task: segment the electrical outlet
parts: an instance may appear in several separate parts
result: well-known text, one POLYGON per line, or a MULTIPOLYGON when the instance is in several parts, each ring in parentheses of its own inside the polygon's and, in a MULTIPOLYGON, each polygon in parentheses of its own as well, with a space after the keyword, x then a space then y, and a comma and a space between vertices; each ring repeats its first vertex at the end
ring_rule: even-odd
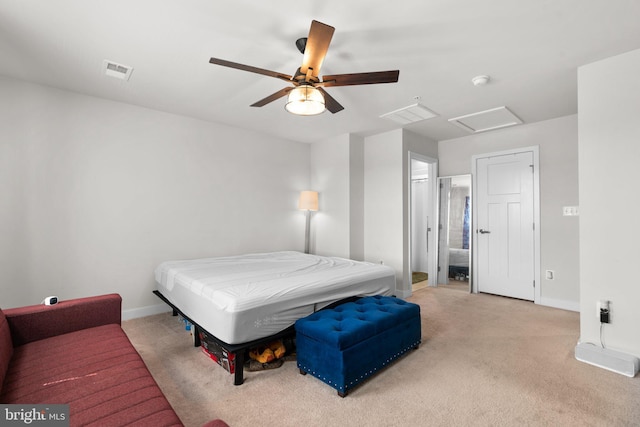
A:
POLYGON ((545 277, 548 280, 553 280, 554 278, 554 271, 552 270, 546 270, 545 277))
POLYGON ((564 206, 563 209, 563 216, 578 216, 579 214, 579 210, 578 206, 564 206))
POLYGON ((610 323, 610 301, 606 300, 600 300, 597 304, 598 313, 598 317, 601 323, 610 323))

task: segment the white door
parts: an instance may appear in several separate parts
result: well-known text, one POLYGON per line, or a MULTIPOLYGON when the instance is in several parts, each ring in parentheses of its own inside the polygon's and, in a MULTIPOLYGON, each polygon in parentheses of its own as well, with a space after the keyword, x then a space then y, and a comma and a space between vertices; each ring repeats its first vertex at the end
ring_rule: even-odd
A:
POLYGON ((535 247, 534 224, 534 161, 532 152, 527 151, 518 153, 476 158, 477 192, 477 217, 476 230, 478 263, 477 268, 477 291, 534 301, 535 293, 535 247))

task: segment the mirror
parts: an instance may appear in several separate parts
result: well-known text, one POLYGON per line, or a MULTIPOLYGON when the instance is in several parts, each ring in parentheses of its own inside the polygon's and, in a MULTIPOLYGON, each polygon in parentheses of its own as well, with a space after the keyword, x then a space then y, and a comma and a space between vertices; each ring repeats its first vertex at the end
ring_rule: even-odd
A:
POLYGON ((472 226, 471 185, 471 175, 457 175, 459 176, 438 177, 438 275, 437 286, 453 286, 470 291, 471 275, 471 246, 472 242, 471 235, 472 226))

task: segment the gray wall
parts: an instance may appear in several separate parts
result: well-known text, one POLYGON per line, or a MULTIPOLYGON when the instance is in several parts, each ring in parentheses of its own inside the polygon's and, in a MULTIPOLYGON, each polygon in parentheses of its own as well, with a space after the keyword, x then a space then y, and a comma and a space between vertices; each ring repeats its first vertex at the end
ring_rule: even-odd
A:
POLYGON ((579 217, 563 217, 562 206, 578 206, 578 130, 577 115, 566 117, 453 139, 439 142, 439 176, 470 174, 472 169, 471 158, 474 155, 529 146, 539 146, 540 167, 541 267, 541 304, 578 311, 580 298, 579 271, 579 217), (556 273, 553 281, 545 279, 545 270, 552 270, 556 273))
POLYGON ((365 189, 364 176, 364 138, 354 135, 349 135, 350 145, 349 187, 350 189, 350 215, 349 219, 350 225, 350 258, 356 260, 365 260, 364 235, 364 193, 365 189))
POLYGON ((2 78, 0 82, 0 116, 3 132, 0 148, 0 232, 0 263, 4 278, 0 284, 4 307, 40 302, 44 296, 55 294, 63 298, 115 291, 123 294, 125 309, 141 309, 156 305, 152 272, 159 261, 281 249, 302 250, 304 239, 304 217, 296 208, 298 192, 309 187, 320 191, 321 210, 314 219, 314 243, 320 253, 382 261, 396 268, 399 295, 410 293, 410 273, 408 269, 408 151, 439 159, 439 176, 471 173, 471 155, 530 145, 540 145, 542 212, 542 268, 556 270, 556 280, 542 284, 542 299, 550 305, 572 308, 579 301, 577 218, 562 217, 562 206, 577 205, 577 120, 574 116, 436 143, 401 129, 364 138, 349 135, 311 146, 272 138, 251 132, 2 78))
POLYGON ((350 252, 350 224, 348 220, 350 209, 350 151, 348 135, 341 135, 333 139, 317 143, 311 145, 311 189, 319 192, 319 205, 318 212, 314 213, 312 220, 313 243, 311 252, 325 256, 336 256, 349 258, 350 252))
POLYGON ((580 228, 581 316, 580 333, 582 341, 599 344, 600 325, 597 313, 597 301, 610 299, 611 323, 602 328, 607 347, 640 357, 640 312, 638 308, 640 293, 635 265, 640 258, 637 223, 640 210, 640 198, 636 195, 638 163, 640 159, 640 97, 640 49, 619 56, 581 67, 578 74, 579 113, 580 207, 580 228))
POLYGON ((396 290, 403 288, 403 170, 402 129, 392 131, 365 138, 364 159, 364 238, 365 260, 373 262, 383 262, 396 270, 396 290))
POLYGON ((158 308, 159 301, 151 292, 154 288, 153 270, 161 261, 273 250, 304 250, 304 217, 297 209, 298 193, 309 186, 310 147, 306 144, 280 140, 243 130, 8 79, 0 78, 0 257, 2 308, 37 303, 50 294, 63 299, 116 291, 122 295, 124 310, 137 309, 139 315, 158 308))
POLYGON ((352 135, 341 135, 331 139, 311 145, 311 188, 319 192, 319 211, 315 213, 312 222, 312 252, 320 255, 344 257, 364 261, 364 149, 363 138, 352 135))
POLYGON ((312 145, 311 154, 312 186, 321 193, 320 198, 323 204, 314 218, 316 238, 315 250, 318 254, 348 257, 387 264, 396 270, 396 289, 399 296, 410 296, 411 276, 409 269, 409 170, 409 151, 434 158, 437 158, 437 143, 402 129, 392 131, 367 137, 363 139, 354 135, 344 135, 312 145))

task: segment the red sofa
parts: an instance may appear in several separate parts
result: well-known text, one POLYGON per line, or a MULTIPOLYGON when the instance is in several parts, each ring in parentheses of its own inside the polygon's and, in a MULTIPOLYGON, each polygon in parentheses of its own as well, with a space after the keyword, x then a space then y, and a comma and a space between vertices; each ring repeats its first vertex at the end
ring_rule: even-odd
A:
MULTIPOLYGON (((126 425, 153 426, 181 426, 182 424, 121 327, 121 298, 118 293, 60 302, 51 306, 40 305, 0 310, 0 402, 7 404, 69 404, 70 426, 119 426, 126 425)), ((209 427, 228 425, 218 419, 205 424, 209 427)))

